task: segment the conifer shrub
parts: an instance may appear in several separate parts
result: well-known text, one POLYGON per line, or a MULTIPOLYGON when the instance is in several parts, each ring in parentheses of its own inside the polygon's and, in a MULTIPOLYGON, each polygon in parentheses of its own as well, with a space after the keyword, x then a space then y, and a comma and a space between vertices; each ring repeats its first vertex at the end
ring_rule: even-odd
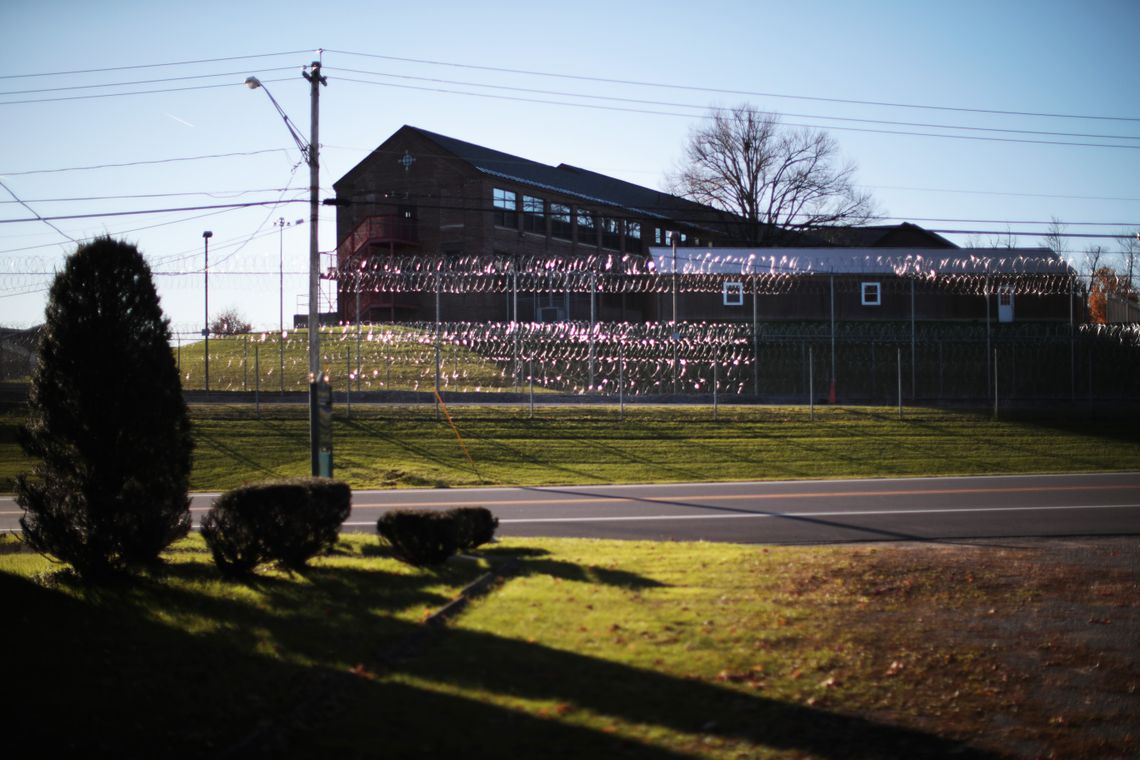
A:
POLYGON ((424 567, 441 564, 458 551, 456 520, 450 511, 408 510, 395 510, 384 513, 378 520, 377 532, 392 549, 396 557, 402 561, 415 566, 424 567))
POLYGON ((89 581, 158 562, 161 552, 190 529, 188 489, 192 449, 191 428, 170 343, 169 321, 164 317, 148 264, 135 246, 105 237, 79 247, 56 276, 51 287, 30 391, 28 420, 18 436, 24 452, 38 461, 32 473, 17 478, 15 499, 25 510, 20 522, 25 542, 36 550, 70 564, 81 577, 89 581))
POLYGON ((348 485, 340 481, 318 478, 304 478, 243 486, 229 491, 220 496, 202 521, 201 530, 217 566, 225 575, 236 576, 248 574, 259 564, 275 561, 290 569, 301 570, 313 556, 332 550, 338 538, 340 527, 351 510, 351 491, 348 485))
POLYGON ((492 540, 499 523, 498 518, 494 517, 490 510, 483 507, 463 507, 449 510, 456 527, 456 542, 460 551, 469 551, 492 540))

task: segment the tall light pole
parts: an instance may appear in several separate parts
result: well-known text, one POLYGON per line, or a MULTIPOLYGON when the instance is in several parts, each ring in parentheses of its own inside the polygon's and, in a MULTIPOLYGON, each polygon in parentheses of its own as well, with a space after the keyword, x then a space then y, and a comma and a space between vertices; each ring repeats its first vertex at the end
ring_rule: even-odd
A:
POLYGON ((285 335, 283 315, 284 311, 283 304, 284 282, 283 275, 283 228, 304 224, 304 219, 299 219, 293 222, 288 222, 281 216, 274 224, 279 227, 279 331, 278 335, 279 341, 279 377, 281 393, 284 394, 284 347, 285 335))
POLYGON ((256 77, 249 77, 244 83, 251 89, 263 89, 284 121, 310 168, 310 228, 308 338, 309 344, 311 474, 316 477, 322 474, 321 460, 320 423, 318 411, 319 394, 323 380, 320 364, 319 333, 319 275, 320 265, 318 241, 319 187, 319 86, 327 84, 327 79, 321 75, 321 61, 314 61, 302 75, 311 85, 311 122, 310 139, 306 142, 270 93, 256 77))
POLYGON ((204 242, 204 253, 205 257, 204 266, 204 284, 205 288, 204 303, 204 327, 202 333, 205 339, 204 346, 204 378, 205 390, 208 395, 209 389, 209 318, 208 295, 208 241, 213 235, 212 231, 204 231, 202 235, 204 242))

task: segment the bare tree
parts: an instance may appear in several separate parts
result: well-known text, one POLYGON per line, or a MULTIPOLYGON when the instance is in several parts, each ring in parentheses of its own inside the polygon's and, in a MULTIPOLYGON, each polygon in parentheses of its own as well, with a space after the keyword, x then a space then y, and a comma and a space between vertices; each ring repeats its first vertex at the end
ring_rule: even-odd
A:
POLYGON ((1065 239, 1066 227, 1057 217, 1053 216, 1045 234, 1043 236, 1041 240, 1042 245, 1050 249, 1055 253, 1061 256, 1066 252, 1065 247, 1065 239))
POLYGON ((1088 292, 1091 293, 1094 282, 1095 274, 1100 267, 1100 262, 1104 254, 1104 250, 1102 246, 1098 245, 1094 245, 1086 248, 1084 252, 1084 258, 1083 267, 1089 278, 1088 287, 1088 292))
POLYGON ((858 190, 854 182, 855 164, 841 161, 837 142, 826 132, 808 129, 793 129, 782 126, 778 114, 759 111, 746 103, 730 109, 713 109, 710 124, 692 129, 676 172, 666 178, 672 193, 737 214, 747 221, 746 239, 754 243, 769 242, 785 230, 805 230, 828 226, 850 226, 865 223, 875 211, 871 194, 858 190))
POLYGON ((1140 231, 1125 231, 1121 232, 1129 237, 1118 239, 1118 250, 1121 262, 1123 285, 1123 290, 1127 295, 1136 292, 1136 283, 1134 278, 1137 273, 1138 267, 1137 259, 1140 255, 1140 231))
POLYGON ((252 328, 236 308, 229 308, 216 316, 210 325, 210 332, 217 335, 237 335, 250 332, 252 328))

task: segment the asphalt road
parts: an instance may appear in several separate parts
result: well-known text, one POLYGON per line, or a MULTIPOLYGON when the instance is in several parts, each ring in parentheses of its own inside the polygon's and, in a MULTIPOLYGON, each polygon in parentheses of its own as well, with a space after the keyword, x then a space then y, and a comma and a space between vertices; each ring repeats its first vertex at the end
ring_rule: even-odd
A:
MULTIPOLYGON (((691 541, 695 540, 781 544, 1019 537, 1140 535, 1140 472, 1130 473, 678 484, 525 488, 413 489, 356 492, 345 530, 373 532, 378 514, 393 508, 444 509, 459 506, 487 506, 500 520, 499 535, 581 537, 691 541)), ((0 497, 0 531, 17 529, 20 510, 10 497, 0 497)), ((208 509, 216 494, 194 494, 192 508, 196 520, 208 509)))

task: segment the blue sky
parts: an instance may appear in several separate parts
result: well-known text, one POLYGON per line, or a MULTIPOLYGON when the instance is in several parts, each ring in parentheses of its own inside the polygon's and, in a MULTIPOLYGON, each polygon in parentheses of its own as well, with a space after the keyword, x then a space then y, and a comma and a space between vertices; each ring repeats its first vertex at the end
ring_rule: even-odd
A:
MULTIPOLYGON (((0 99, 6 139, 0 154, 0 181, 32 211, 0 187, 0 220, 115 213, 239 202, 307 199, 307 169, 267 97, 242 86, 248 74, 260 77, 305 135, 309 128, 308 85, 299 74, 320 47, 329 86, 321 92, 322 188, 330 196, 332 184, 401 125, 410 124, 547 163, 565 162, 658 188, 708 106, 744 103, 786 114, 784 121, 828 128, 891 220, 915 219, 928 228, 1039 232, 1052 216, 1070 224, 1069 232, 1112 234, 1140 226, 1140 2, 782 2, 485 2, 193 3, 8 0, 0 5, 0 35, 10 63, 0 99), (668 85, 662 87, 497 71, 479 67, 668 85), (142 68, 119 68, 248 56, 239 60, 142 68), (109 97, 108 93, 147 89, 176 91, 109 97), (1087 143, 1114 147, 1040 144, 1025 141, 1087 143), (655 102, 656 106, 602 99, 598 96, 655 102)), ((151 262, 175 330, 199 331, 202 320, 202 230, 211 229, 210 311, 235 306, 259 328, 276 326, 278 245, 286 250, 286 312, 302 311, 308 238, 306 226, 278 231, 272 221, 308 217, 304 202, 237 210, 178 212, 0 223, 0 324, 25 326, 40 322, 51 272, 82 238, 107 233, 137 243, 151 262)), ((335 210, 326 207, 321 217, 320 248, 335 249, 335 210)), ((1089 244, 1116 250, 1111 239, 1069 238, 1064 254, 1077 259, 1089 244)), ((1025 236, 1016 243, 1036 246, 1039 236, 1025 236)))

